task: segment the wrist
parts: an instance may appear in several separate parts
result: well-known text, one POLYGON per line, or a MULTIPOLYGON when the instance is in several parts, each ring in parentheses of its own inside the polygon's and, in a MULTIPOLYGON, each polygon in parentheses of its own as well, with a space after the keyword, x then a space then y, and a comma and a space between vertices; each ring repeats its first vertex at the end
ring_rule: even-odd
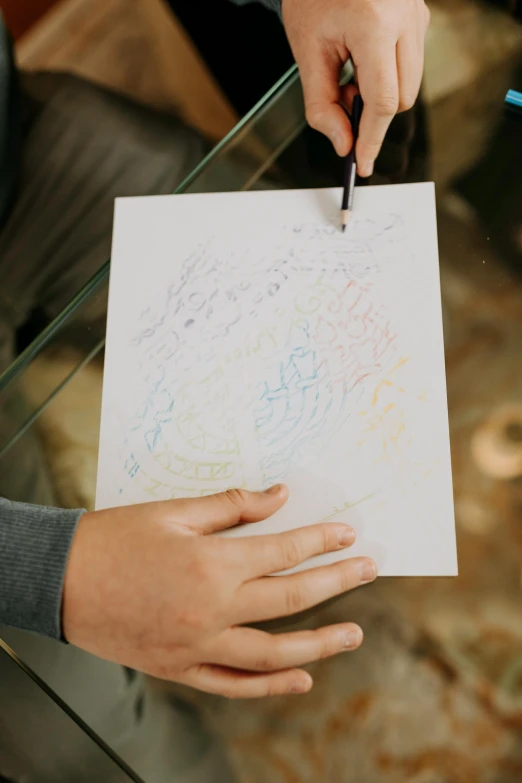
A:
POLYGON ((86 512, 79 520, 70 548, 63 581, 61 613, 62 640, 74 643, 76 625, 81 624, 82 604, 82 599, 88 591, 87 582, 87 573, 90 561, 91 570, 95 566, 90 555, 89 532, 92 528, 92 519, 96 512, 86 512))

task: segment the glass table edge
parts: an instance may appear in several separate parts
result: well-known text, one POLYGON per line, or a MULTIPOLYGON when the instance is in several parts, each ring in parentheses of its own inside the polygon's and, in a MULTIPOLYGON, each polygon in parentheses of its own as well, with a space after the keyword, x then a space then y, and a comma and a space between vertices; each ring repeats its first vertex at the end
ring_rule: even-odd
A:
POLYGON ((146 783, 92 728, 48 685, 48 684, 26 664, 10 646, 0 637, 0 654, 5 654, 19 667, 52 702, 90 738, 111 760, 133 783, 146 783))
MULTIPOLYGON (((110 259, 108 259, 55 319, 30 343, 0 375, 0 392, 8 386, 39 354, 52 340, 73 313, 97 291, 108 279, 110 268, 110 259)), ((226 149, 247 133, 281 95, 299 79, 298 67, 294 64, 229 132, 175 189, 174 194, 180 194, 186 191, 190 186, 226 149)))

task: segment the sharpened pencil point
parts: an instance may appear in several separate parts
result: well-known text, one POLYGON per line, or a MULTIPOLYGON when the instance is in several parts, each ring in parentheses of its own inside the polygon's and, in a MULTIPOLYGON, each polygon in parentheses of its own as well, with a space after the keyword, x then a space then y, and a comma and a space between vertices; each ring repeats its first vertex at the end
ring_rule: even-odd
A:
POLYGON ((342 231, 344 234, 346 226, 344 223, 342 226, 342 231))

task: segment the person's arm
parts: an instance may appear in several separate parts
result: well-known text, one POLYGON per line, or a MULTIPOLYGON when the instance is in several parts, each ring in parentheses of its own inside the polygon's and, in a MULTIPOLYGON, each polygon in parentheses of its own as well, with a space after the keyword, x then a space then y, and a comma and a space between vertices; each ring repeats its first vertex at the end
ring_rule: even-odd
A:
MULTIPOLYGON (((344 157, 350 150, 353 142, 351 126, 341 105, 349 109, 356 87, 350 85, 344 88, 339 85, 341 71, 350 58, 356 69, 357 84, 364 102, 356 153, 359 174, 365 178, 371 175, 388 127, 396 114, 413 107, 419 91, 423 72, 425 36, 429 21, 429 12, 424 0, 280 0, 260 0, 266 7, 279 11, 302 81, 307 120, 312 127, 329 137, 337 153, 344 157)), ((253 0, 233 0, 236 4, 243 5, 253 0)))
POLYGON ((265 577, 295 567, 317 555, 349 548, 356 536, 346 524, 322 523, 276 535, 224 539, 211 535, 239 524, 254 523, 274 514, 285 502, 289 491, 280 484, 260 494, 237 490, 207 497, 150 503, 86 513, 0 502, 0 622, 58 637, 102 658, 199 689, 232 697, 256 697, 310 690, 312 679, 301 667, 316 660, 361 646, 362 630, 349 621, 316 629, 273 635, 248 626, 303 611, 376 578, 376 566, 369 558, 358 557, 286 576, 265 577))
POLYGON ((65 510, 12 502, 0 497, 0 624, 34 632, 57 639, 62 639, 61 622, 61 610, 64 579, 69 553, 78 522, 84 512, 80 510, 65 510))

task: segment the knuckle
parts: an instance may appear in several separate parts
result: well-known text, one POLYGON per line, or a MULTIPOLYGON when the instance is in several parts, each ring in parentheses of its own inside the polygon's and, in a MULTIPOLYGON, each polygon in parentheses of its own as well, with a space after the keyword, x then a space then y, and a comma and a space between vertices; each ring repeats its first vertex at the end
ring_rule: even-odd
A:
POLYGON ((265 693, 267 697, 273 697, 278 696, 290 690, 288 687, 282 687, 277 678, 272 677, 267 680, 265 689, 265 693))
POLYGON ((206 611, 197 610, 191 606, 179 611, 176 616, 176 624, 181 640, 193 642, 206 636, 212 620, 206 611))
POLYGON ((195 589, 205 594, 217 597, 214 590, 219 589, 221 583, 219 569, 215 562, 207 555, 206 551, 201 551, 194 554, 189 566, 190 577, 195 589))
POLYGON ((191 600, 184 609, 180 610, 180 616, 183 620, 184 626, 192 628, 194 632, 204 632, 216 622, 220 622, 227 614, 231 590, 222 566, 202 551, 196 554, 188 566, 189 580, 192 586, 191 595, 191 600))
POLYGON ((305 114, 307 122, 311 127, 317 130, 321 130, 323 125, 324 117, 324 110, 314 103, 310 103, 306 105, 305 114))
POLYGON ((381 145, 378 141, 374 143, 368 143, 361 145, 360 149, 358 153, 358 161, 366 160, 375 161, 380 153, 381 145))
POLYGON ((341 565, 339 577, 339 583, 342 593, 346 592, 352 589, 359 583, 358 579, 354 577, 354 571, 353 564, 349 561, 345 561, 339 565, 341 565))
POLYGON ((294 534, 291 534, 283 539, 282 546, 283 550, 283 554, 282 558, 284 563, 284 569, 291 568, 299 564, 302 560, 302 548, 298 536, 294 534))
POLYGON ((386 4, 381 3, 376 0, 366 0, 366 13, 370 19, 374 24, 384 23, 387 19, 386 10, 386 4))
POLYGON ((279 668, 280 657, 277 650, 265 650, 257 656, 255 663, 255 669, 258 671, 271 671, 279 668))
POLYGON ((161 680, 170 681, 175 681, 179 673, 175 670, 171 663, 165 663, 161 661, 155 664, 151 673, 153 676, 161 680))
POLYGON ((386 117, 395 115, 399 104, 398 95, 390 90, 391 91, 383 91, 376 100, 375 105, 375 112, 380 117, 386 117))
POLYGON ((223 493, 225 500, 233 506, 239 509, 243 509, 246 503, 246 494, 245 490, 237 488, 227 490, 223 493))
POLYGON ((285 607, 287 615, 292 615, 301 611, 304 605, 303 595, 298 583, 292 583, 287 586, 285 596, 285 607))
POLYGON ((337 548, 337 536, 335 530, 330 529, 325 526, 324 525, 320 531, 320 552, 323 554, 330 552, 333 548, 337 548), (335 544, 333 543, 335 538, 335 544))
POLYGON ((322 642, 320 653, 320 658, 323 659, 329 658, 333 656, 339 652, 339 645, 336 638, 330 635, 322 642))
POLYGON ((192 579, 198 584, 207 579, 209 570, 209 562, 203 547, 194 547, 188 565, 189 572, 192 579))

